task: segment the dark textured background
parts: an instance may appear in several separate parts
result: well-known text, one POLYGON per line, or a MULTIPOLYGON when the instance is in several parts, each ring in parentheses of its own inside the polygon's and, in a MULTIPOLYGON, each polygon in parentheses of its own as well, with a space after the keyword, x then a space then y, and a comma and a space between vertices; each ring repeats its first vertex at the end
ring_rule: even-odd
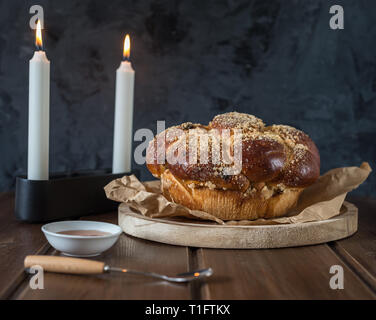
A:
MULTIPOLYGON (((322 172, 334 167, 356 165, 366 160, 375 167, 376 152, 376 1, 275 0, 233 1, 101 1, 35 1, 1 1, 0 9, 0 190, 13 189, 15 176, 27 172, 27 148, 28 62, 33 54, 34 33, 29 29, 29 9, 32 4, 43 5, 45 13, 45 47, 51 63, 51 116, 50 167, 52 172, 107 168, 111 166, 112 150, 115 70, 119 66, 124 34, 130 32, 132 44, 132 62, 136 72, 134 130, 144 127, 156 130, 156 120, 166 120, 168 126, 186 121, 207 123, 215 114, 233 110, 255 114, 269 124, 280 123, 292 125, 307 132, 317 144, 321 153, 322 172), (329 7, 333 4, 342 4, 345 11, 345 29, 334 31, 329 28, 329 7)), ((372 173, 367 182, 354 192, 371 196, 376 188, 376 176, 372 173)), ((142 167, 144 179, 150 177, 146 169, 142 167)))

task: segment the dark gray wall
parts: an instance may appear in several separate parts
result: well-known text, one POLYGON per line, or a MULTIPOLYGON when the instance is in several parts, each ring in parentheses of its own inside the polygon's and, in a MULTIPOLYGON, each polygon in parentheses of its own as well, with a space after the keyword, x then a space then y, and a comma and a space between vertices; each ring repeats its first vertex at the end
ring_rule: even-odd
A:
MULTIPOLYGON (((144 127, 156 130, 156 120, 166 120, 168 125, 189 121, 206 123, 216 114, 233 110, 255 114, 267 123, 283 123, 298 127, 308 133, 318 145, 322 160, 322 172, 334 167, 356 165, 366 160, 375 167, 376 153, 376 1, 275 0, 237 1, 91 1, 73 0, 69 1, 1 1, 0 11, 0 190, 13 189, 15 176, 26 172, 27 154, 28 61, 33 55, 34 34, 29 28, 29 6, 40 3, 45 9, 45 47, 51 63, 51 125, 50 154, 51 172, 111 167, 112 149, 115 69, 119 66, 124 34, 130 32, 132 41, 132 60, 136 75, 134 130, 144 127), (329 28, 329 8, 331 4, 343 4, 345 12, 345 30, 334 31, 329 28)), ((372 175, 356 193, 372 195, 376 187, 376 178, 372 175)), ((144 179, 151 176, 142 167, 144 179)))

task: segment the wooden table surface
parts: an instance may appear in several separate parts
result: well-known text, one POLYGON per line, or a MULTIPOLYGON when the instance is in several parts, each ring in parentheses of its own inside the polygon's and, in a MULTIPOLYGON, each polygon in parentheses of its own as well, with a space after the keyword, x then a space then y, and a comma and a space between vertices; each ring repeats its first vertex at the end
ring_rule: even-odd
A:
MULTIPOLYGON (((179 273, 197 268, 212 267, 215 273, 212 278, 199 283, 185 284, 175 284, 122 274, 108 274, 93 276, 66 275, 49 273, 44 274, 44 290, 32 290, 29 286, 30 277, 23 272, 23 260, 26 255, 33 254, 60 255, 48 243, 40 230, 41 224, 27 224, 16 221, 14 217, 14 194, 3 192, 0 196, 0 298, 5 299, 376 299, 376 200, 365 198, 352 198, 346 199, 359 207, 359 231, 352 237, 326 244, 294 248, 251 250, 226 250, 183 247, 161 244, 135 238, 122 234, 118 242, 108 251, 95 259, 102 260, 111 265, 171 274, 179 273), (332 265, 341 265, 344 271, 344 290, 334 290, 330 288, 329 282, 332 275, 329 271, 332 265)), ((115 212, 83 218, 87 219, 117 223, 117 214, 115 212)))

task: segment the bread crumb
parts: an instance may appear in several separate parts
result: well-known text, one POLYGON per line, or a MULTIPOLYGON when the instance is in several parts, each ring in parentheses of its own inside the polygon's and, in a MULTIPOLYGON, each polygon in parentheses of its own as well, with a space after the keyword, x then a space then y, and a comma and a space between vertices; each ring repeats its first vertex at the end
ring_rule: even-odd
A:
POLYGON ((216 185, 210 181, 207 181, 205 184, 206 188, 207 187, 211 190, 212 190, 216 189, 216 185))

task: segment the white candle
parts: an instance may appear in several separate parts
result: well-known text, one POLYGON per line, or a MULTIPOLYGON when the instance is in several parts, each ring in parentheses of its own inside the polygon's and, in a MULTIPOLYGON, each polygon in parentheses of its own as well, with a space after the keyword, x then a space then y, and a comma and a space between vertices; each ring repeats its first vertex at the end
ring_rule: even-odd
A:
POLYGON ((38 51, 35 52, 33 57, 30 61, 29 66, 29 112, 28 135, 28 179, 33 180, 48 180, 49 174, 49 106, 50 84, 50 63, 45 53, 42 49, 42 42, 40 21, 38 21, 36 36, 36 44, 38 51))
POLYGON ((116 72, 115 112, 114 131, 113 156, 113 162, 112 173, 121 173, 130 172, 131 168, 132 152, 132 140, 133 118, 133 106, 134 84, 135 73, 129 60, 130 46, 129 36, 127 35, 124 42, 123 60, 116 72))

